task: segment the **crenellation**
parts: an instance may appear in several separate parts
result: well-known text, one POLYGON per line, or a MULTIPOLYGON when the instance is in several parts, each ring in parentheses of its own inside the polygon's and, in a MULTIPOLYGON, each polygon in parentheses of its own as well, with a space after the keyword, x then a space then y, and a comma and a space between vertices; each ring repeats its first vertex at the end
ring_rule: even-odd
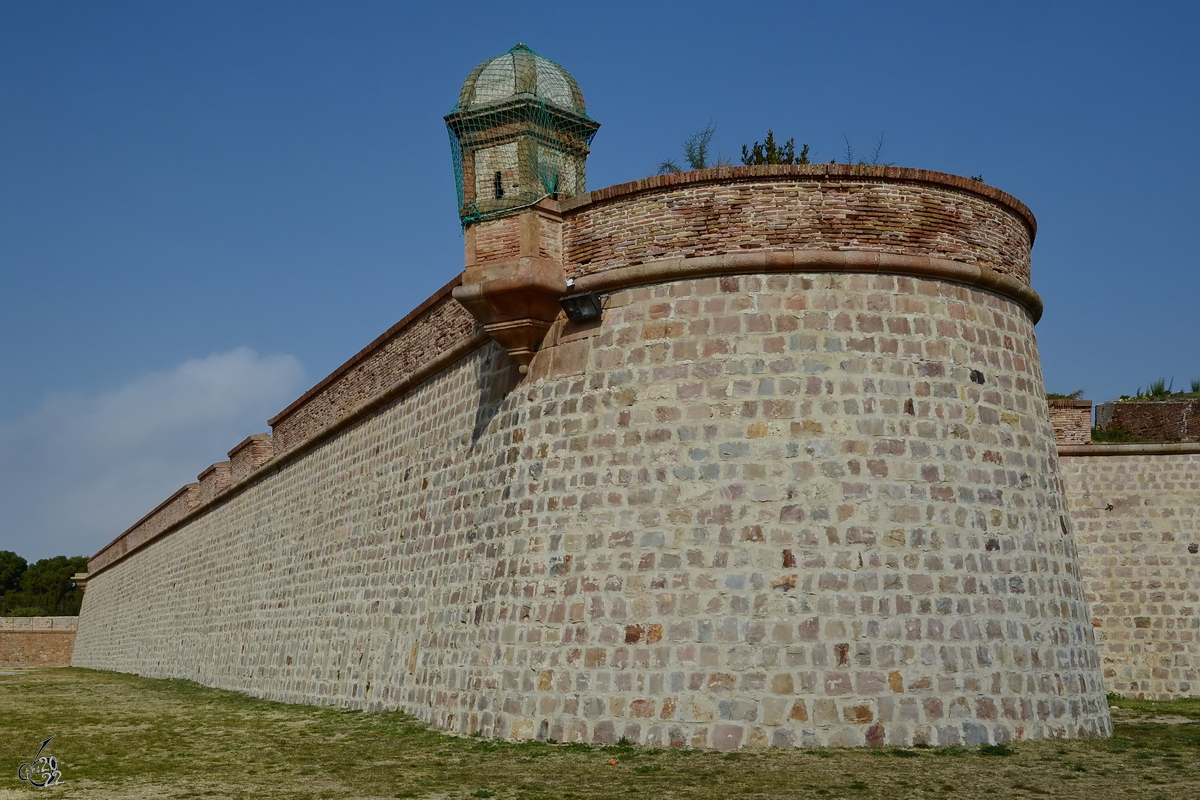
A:
POLYGON ((245 439, 228 452, 231 466, 230 483, 237 484, 244 480, 274 457, 274 447, 270 433, 253 434, 245 439))
POLYGON ((212 464, 198 475, 198 489, 197 505, 204 505, 210 503, 229 488, 231 481, 231 461, 225 461, 212 464))

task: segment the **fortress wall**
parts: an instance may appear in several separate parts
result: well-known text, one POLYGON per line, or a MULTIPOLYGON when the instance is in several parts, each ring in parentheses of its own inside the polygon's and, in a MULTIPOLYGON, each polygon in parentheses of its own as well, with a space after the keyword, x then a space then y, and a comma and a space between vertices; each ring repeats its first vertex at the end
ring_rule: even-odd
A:
MULTIPOLYGON (((282 700, 403 709, 448 730, 509 737, 710 747, 984 742, 1027 737, 1105 735, 1111 728, 1069 523, 1066 519, 1032 326, 1036 294, 988 267, 914 257, 901 240, 886 260, 859 259, 852 238, 816 252, 816 273, 799 257, 687 257, 655 274, 626 258, 596 259, 608 284, 603 320, 589 325, 555 323, 524 378, 444 290, 273 420, 279 455, 208 503, 183 514, 154 542, 134 529, 91 560, 75 665, 185 678, 282 700), (434 358, 412 372, 417 351, 398 343, 409 335, 434 358)), ((566 226, 609 213, 618 196, 649 204, 641 183, 561 207, 566 226)), ((654 225, 632 224, 622 241, 638 253, 658 252, 654 225)), ((767 185, 763 209, 812 199, 767 185)), ((660 189, 699 199, 712 183, 703 177, 660 189)), ((556 213, 539 214, 517 237, 556 231, 556 213)), ((948 177, 944 190, 923 182, 928 194, 967 195, 948 177)), ((1000 250, 979 247, 978 259, 1000 265, 1000 250)), ((997 214, 1022 222, 1010 203, 997 214)))
POLYGON ((1107 687, 1122 695, 1160 699, 1200 694, 1200 504, 1200 445, 1092 445, 1062 449, 1061 468, 1079 545, 1080 558, 1107 687))
POLYGON ((51 617, 20 617, 0 618, 0 667, 17 668, 66 666, 70 664, 78 617, 70 616, 51 617))
POLYGON ((946 743, 1105 732, 1108 726, 1085 606, 1052 470, 1051 430, 1041 392, 1027 311, 994 295, 944 283, 869 275, 775 276, 686 281, 610 294, 604 324, 585 338, 552 341, 535 360, 527 383, 502 396, 504 355, 488 345, 172 534, 90 579, 75 664, 196 680, 282 700, 404 709, 449 730, 506 736, 724 747, 801 744, 946 743), (942 338, 883 333, 944 331, 942 338), (983 386, 968 377, 976 367, 987 371, 983 386))

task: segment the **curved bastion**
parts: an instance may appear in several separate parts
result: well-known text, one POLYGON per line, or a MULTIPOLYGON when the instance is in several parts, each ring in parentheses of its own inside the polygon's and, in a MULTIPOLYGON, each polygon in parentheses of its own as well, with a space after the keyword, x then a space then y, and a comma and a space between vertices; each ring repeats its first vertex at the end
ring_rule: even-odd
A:
POLYGON ((466 272, 271 421, 273 435, 253 437, 92 558, 73 664, 188 679, 285 701, 402 709, 449 731, 507 737, 688 747, 974 744, 1026 738, 1109 735, 1111 726, 1062 487, 1034 335, 1041 302, 1028 285, 1033 217, 1018 200, 978 182, 916 169, 816 165, 729 168, 662 176, 565 199, 552 199, 468 224, 466 272), (557 308, 563 294, 596 293, 604 307, 598 319, 570 322, 557 308))

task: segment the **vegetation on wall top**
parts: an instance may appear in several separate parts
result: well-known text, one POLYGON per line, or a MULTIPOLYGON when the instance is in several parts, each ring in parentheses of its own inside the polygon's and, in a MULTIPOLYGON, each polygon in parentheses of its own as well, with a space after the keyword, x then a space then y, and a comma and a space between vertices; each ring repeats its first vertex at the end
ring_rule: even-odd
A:
POLYGON ((1160 378, 1149 383, 1146 390, 1139 387, 1135 396, 1123 395, 1118 400, 1123 401, 1148 401, 1169 400, 1200 399, 1200 379, 1192 379, 1188 391, 1181 390, 1173 391, 1173 377, 1169 384, 1166 378, 1160 378))

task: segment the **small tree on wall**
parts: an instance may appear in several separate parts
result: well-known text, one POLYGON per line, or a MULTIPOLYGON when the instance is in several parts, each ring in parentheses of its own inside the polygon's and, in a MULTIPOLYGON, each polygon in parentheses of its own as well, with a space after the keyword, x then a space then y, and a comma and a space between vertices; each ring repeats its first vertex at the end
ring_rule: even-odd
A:
POLYGON ((810 149, 808 144, 803 144, 799 155, 795 154, 794 139, 790 139, 782 146, 777 145, 773 130, 769 130, 764 143, 755 142, 752 148, 746 145, 742 145, 742 155, 741 160, 744 165, 786 164, 810 164, 809 155, 810 149))
MULTIPOLYGON (((719 153, 714 161, 709 162, 709 148, 716 131, 716 124, 710 123, 706 128, 693 134, 683 143, 684 159, 690 169, 694 170, 705 169, 712 167, 732 166, 732 161, 719 153)), ((672 159, 664 159, 658 166, 658 174, 672 174, 682 172, 682 167, 672 159)))

